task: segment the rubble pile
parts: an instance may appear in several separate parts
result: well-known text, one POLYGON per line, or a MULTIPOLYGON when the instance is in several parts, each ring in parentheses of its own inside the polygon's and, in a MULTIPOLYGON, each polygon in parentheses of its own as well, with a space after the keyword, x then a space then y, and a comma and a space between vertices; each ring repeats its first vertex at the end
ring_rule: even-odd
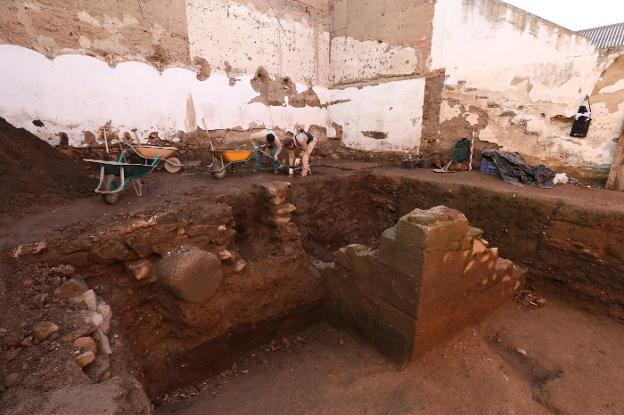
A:
POLYGON ((128 371, 122 351, 113 365, 114 351, 119 341, 119 334, 112 334, 113 318, 112 309, 96 291, 96 287, 90 288, 71 265, 61 265, 51 268, 42 266, 14 273, 15 283, 22 287, 19 297, 9 299, 9 307, 19 304, 19 311, 2 317, 0 331, 0 341, 4 358, 0 373, 0 407, 12 413, 26 413, 43 408, 60 413, 76 413, 78 407, 91 411, 130 410, 138 413, 149 412, 151 406, 138 381, 128 371), (98 396, 97 400, 85 401, 67 398, 69 391, 79 397, 86 393, 98 396), (130 393, 137 399, 132 403, 128 399, 130 393))

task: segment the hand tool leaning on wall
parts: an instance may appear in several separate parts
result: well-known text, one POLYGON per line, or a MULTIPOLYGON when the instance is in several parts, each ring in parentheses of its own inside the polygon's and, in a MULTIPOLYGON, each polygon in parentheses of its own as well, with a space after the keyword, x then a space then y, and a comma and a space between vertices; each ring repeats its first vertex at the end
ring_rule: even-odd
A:
POLYGON ((454 163, 463 163, 467 161, 469 162, 468 171, 472 170, 471 166, 472 162, 474 142, 475 136, 475 132, 473 131, 471 141, 467 138, 463 138, 457 141, 454 147, 453 154, 452 158, 441 168, 433 169, 434 172, 439 173, 450 173, 455 172, 448 169, 454 163))

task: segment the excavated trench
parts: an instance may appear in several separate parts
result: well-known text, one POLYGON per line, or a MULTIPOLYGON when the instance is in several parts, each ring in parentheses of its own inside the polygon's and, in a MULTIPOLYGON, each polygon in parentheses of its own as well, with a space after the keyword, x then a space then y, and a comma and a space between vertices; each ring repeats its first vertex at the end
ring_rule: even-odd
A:
POLYGON ((501 255, 529 268, 529 283, 564 293, 569 301, 581 303, 615 318, 624 317, 624 259, 621 236, 614 236, 612 229, 624 229, 624 217, 570 205, 558 200, 537 198, 501 193, 459 184, 450 185, 380 174, 359 173, 348 175, 323 177, 307 182, 297 182, 288 193, 287 200, 297 207, 290 222, 278 225, 268 220, 270 199, 261 187, 216 198, 195 197, 166 210, 153 209, 130 217, 122 224, 99 230, 96 237, 89 227, 71 230, 76 238, 47 242, 47 250, 20 259, 73 265, 112 307, 116 329, 130 356, 131 366, 151 398, 181 386, 198 382, 230 365, 233 360, 249 349, 324 319, 322 278, 314 263, 333 261, 337 249, 358 242, 375 248, 382 232, 411 210, 442 205, 461 210, 473 226, 481 228, 492 245, 500 248, 501 255), (155 277, 137 278, 136 266, 157 263, 159 258, 181 245, 192 245, 214 253, 226 250, 233 255, 223 260, 223 282, 214 296, 200 303, 182 302, 162 288, 155 277))

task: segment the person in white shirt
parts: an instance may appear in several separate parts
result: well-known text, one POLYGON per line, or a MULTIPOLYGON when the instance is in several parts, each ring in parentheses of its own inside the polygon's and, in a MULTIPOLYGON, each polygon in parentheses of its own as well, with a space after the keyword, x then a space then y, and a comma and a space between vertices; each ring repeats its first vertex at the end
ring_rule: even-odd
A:
POLYGON ((266 154, 272 156, 272 168, 275 174, 279 174, 280 165, 278 157, 282 150, 282 143, 277 134, 272 129, 265 129, 250 136, 253 145, 255 149, 256 171, 260 171, 262 166, 263 156, 266 154))

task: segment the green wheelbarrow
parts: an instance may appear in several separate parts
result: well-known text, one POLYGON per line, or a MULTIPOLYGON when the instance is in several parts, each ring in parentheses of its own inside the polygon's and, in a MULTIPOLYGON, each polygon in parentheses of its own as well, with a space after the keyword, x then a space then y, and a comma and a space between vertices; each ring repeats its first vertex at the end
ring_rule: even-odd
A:
POLYGON ((112 161, 85 159, 85 161, 97 165, 100 169, 100 177, 98 185, 94 192, 102 195, 104 201, 108 204, 113 204, 117 202, 122 191, 131 183, 137 195, 142 197, 142 184, 140 179, 151 173, 158 165, 161 160, 158 155, 148 164, 135 164, 126 162, 125 154, 123 152, 118 161, 112 161))

